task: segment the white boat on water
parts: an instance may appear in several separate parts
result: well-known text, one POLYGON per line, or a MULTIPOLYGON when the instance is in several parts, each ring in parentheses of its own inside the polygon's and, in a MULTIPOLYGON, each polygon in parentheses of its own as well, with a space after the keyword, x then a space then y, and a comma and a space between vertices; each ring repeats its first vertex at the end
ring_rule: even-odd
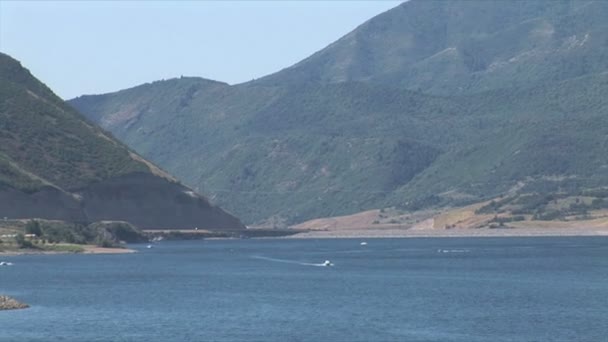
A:
POLYGON ((14 263, 3 261, 1 263, 0 261, 0 266, 12 266, 13 264, 14 263))
POLYGON ((152 245, 148 245, 147 244, 146 248, 150 249, 154 247, 152 245))
POLYGON ((367 242, 361 242, 360 245, 363 246, 367 245, 367 242))
POLYGON ((321 265, 326 266, 333 266, 333 262, 332 264, 329 260, 325 260, 323 264, 321 265))

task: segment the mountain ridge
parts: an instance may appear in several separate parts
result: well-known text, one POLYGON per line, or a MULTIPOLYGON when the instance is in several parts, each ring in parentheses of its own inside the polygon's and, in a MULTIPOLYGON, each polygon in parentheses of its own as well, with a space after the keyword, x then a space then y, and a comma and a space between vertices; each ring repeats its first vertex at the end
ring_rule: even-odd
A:
POLYGON ((0 216, 11 218, 39 218, 83 222, 106 220, 125 220, 144 228, 192 228, 196 226, 219 229, 244 229, 240 221, 176 181, 172 176, 144 159, 93 124, 59 98, 17 61, 7 55, 0 53, 0 176, 0 216))
MULTIPOLYGON (((406 2, 369 20, 335 42, 292 66, 255 81, 270 84, 300 82, 339 82, 347 80, 361 80, 397 84, 405 88, 446 95, 455 95, 454 91, 461 87, 468 91, 479 91, 508 86, 496 83, 494 73, 511 73, 514 83, 509 87, 525 85, 531 81, 542 81, 547 75, 526 75, 527 70, 518 70, 517 56, 531 58, 538 54, 538 60, 527 61, 530 65, 543 64, 563 44, 592 44, 595 39, 600 43, 606 38, 604 21, 599 22, 608 9, 604 3, 596 1, 530 1, 511 4, 503 1, 459 1, 451 2, 414 0, 406 2), (594 34, 580 37, 566 29, 568 20, 577 20, 578 29, 596 28, 594 34), (509 40, 516 44, 503 45, 493 42, 509 40), (520 41, 512 39, 514 33, 525 39, 520 41), (513 75, 523 78, 518 81, 513 75)), ((504 75, 500 75, 500 81, 504 81, 504 75)))
POLYGON ((251 223, 284 224, 390 206, 414 209, 438 205, 462 205, 492 198, 524 183, 527 192, 549 182, 556 184, 576 183, 578 188, 601 186, 608 180, 601 151, 603 114, 607 108, 603 95, 607 90, 608 36, 602 16, 608 13, 608 3, 595 1, 539 1, 517 2, 491 1, 412 1, 375 17, 332 44, 291 67, 251 82, 194 93, 183 106, 177 99, 187 97, 186 84, 158 83, 159 93, 148 93, 132 88, 110 96, 72 99, 70 103, 151 160, 173 172, 177 177, 251 223), (143 113, 136 121, 107 121, 130 106, 143 113))

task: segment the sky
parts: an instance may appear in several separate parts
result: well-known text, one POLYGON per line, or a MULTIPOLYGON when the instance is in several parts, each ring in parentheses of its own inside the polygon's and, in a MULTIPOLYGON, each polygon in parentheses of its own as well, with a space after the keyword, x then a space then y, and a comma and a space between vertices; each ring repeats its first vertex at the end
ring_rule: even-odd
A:
POLYGON ((154 1, 16 1, 0 0, 0 51, 17 59, 37 77, 65 100, 84 94, 97 94, 116 91, 152 81, 183 76, 198 76, 234 84, 258 78, 294 64, 328 45, 374 16, 398 5, 399 1, 154 1))

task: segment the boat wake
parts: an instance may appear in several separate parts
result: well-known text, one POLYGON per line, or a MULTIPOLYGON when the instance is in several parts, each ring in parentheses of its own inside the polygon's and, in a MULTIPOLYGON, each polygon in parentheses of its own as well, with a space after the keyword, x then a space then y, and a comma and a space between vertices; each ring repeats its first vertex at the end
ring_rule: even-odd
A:
POLYGON ((439 249, 438 248, 437 253, 468 253, 471 251, 468 249, 439 249))
POLYGON ((294 260, 280 259, 262 256, 256 255, 252 256, 250 258, 274 262, 292 264, 294 264, 304 266, 323 267, 332 266, 334 265, 326 260, 325 262, 321 263, 312 263, 302 262, 294 260))

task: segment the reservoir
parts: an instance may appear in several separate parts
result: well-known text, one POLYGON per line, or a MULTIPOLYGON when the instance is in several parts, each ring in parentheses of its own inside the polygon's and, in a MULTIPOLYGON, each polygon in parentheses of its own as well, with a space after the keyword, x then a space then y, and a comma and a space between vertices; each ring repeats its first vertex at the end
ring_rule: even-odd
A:
POLYGON ((608 237, 535 237, 531 238, 427 238, 393 239, 257 239, 240 240, 164 241, 151 245, 131 245, 139 253, 108 255, 23 255, 1 258, 14 265, 0 268, 0 292, 31 305, 30 309, 0 312, 0 341, 329 341, 600 341, 608 337, 608 237), (327 259, 333 266, 324 266, 327 259))

